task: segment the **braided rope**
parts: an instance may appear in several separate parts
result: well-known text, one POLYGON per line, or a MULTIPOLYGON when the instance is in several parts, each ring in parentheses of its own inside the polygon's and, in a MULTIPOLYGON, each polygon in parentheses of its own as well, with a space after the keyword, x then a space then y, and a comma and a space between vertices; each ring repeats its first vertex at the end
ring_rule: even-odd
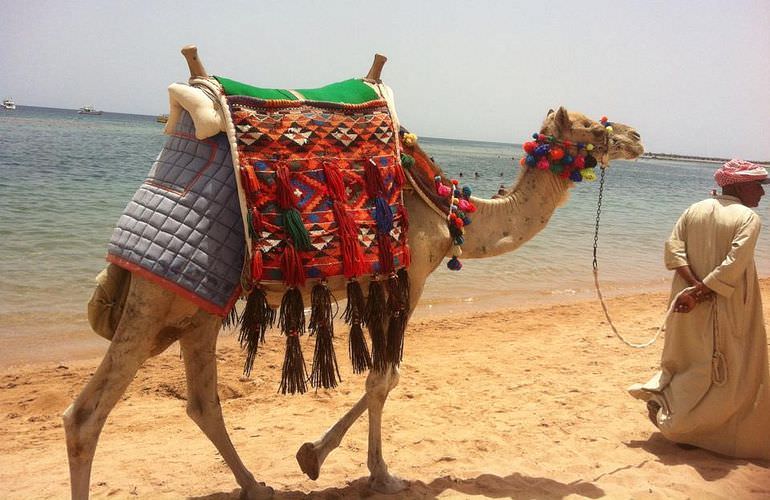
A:
POLYGON ((681 291, 672 299, 665 316, 661 324, 652 338, 646 342, 640 343, 635 343, 628 340, 617 330, 610 316, 608 308, 601 291, 599 283, 598 272, 598 261, 597 256, 599 228, 605 178, 605 173, 606 167, 602 165, 601 172, 599 194, 598 198, 595 228, 593 248, 593 260, 592 264, 595 288, 606 319, 612 331, 617 338, 629 347, 636 348, 645 348, 655 343, 661 334, 665 329, 665 325, 673 311, 676 301, 688 288, 681 291))

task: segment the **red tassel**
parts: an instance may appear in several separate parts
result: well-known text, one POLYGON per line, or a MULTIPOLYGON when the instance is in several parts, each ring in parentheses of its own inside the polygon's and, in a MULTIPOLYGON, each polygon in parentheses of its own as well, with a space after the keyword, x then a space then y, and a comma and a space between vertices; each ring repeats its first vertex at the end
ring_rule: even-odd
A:
POLYGON ((326 161, 323 164, 324 171, 327 183, 327 187, 329 194, 334 201, 344 201, 347 197, 345 191, 344 182, 342 174, 337 166, 330 162, 326 161))
POLYGON ((253 283, 260 281, 263 273, 263 258, 261 250, 255 245, 253 246, 252 253, 250 270, 251 274, 251 279, 253 283))
POLYGON ((381 173, 379 168, 373 159, 369 158, 365 163, 365 172, 367 192, 370 198, 375 198, 382 195, 384 191, 384 184, 381 173))
POLYGON ((263 223, 261 213, 259 209, 255 206, 251 206, 250 211, 251 219, 250 217, 251 226, 255 234, 258 235, 260 234, 263 228, 263 223))
POLYGON ((292 187, 290 181, 290 174, 288 166, 283 163, 276 166, 276 178, 278 202, 280 207, 285 210, 292 208, 295 208, 296 199, 292 191, 292 187))
POLYGON ((305 277, 303 264, 300 256, 292 244, 287 242, 284 247, 284 251, 281 258, 281 265, 284 281, 289 287, 304 286, 305 282, 305 277))
POLYGON ((400 161, 397 161, 394 167, 394 182, 399 189, 405 184, 406 180, 405 174, 402 166, 400 161))
POLYGON ((339 233, 341 244, 341 249, 343 260, 343 270, 346 277, 349 278, 361 275, 365 272, 365 265, 363 252, 359 244, 357 227, 354 221, 341 202, 334 201, 332 207, 339 229, 339 233))
POLYGON ((409 218, 408 213, 404 205, 400 205, 398 209, 398 215, 400 219, 400 223, 402 230, 402 234, 407 234, 409 227, 409 218))
POLYGON ((381 274, 389 274, 394 270, 393 263, 393 255, 389 234, 379 234, 377 238, 378 239, 379 259, 381 266, 381 274))
POLYGON ((405 269, 406 268, 410 267, 411 261, 411 253, 408 244, 404 244, 402 248, 402 265, 405 269))
POLYGON ((241 171, 245 190, 248 196, 253 200, 259 192, 260 188, 259 182, 253 168, 249 166, 245 166, 241 171))

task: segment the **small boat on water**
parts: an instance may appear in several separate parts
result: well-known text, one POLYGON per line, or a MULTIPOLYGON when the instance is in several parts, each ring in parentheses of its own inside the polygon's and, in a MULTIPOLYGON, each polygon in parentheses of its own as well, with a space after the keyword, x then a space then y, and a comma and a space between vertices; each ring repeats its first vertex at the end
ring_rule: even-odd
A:
POLYGON ((156 122, 161 123, 167 123, 169 117, 168 114, 161 114, 156 117, 156 122))
POLYGON ((89 105, 87 105, 82 107, 78 110, 78 114, 99 115, 103 113, 101 110, 96 110, 93 106, 89 105))
POLYGON ((16 109, 16 105, 12 98, 7 98, 3 100, 2 105, 3 109, 10 110, 14 110, 16 109))

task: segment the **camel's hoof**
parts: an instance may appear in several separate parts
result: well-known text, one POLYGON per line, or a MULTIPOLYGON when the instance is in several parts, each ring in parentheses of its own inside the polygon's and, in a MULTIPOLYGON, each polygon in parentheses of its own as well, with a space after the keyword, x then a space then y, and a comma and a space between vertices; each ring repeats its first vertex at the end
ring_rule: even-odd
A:
POLYGON ((311 480, 315 480, 319 477, 320 467, 320 463, 312 443, 304 443, 296 454, 296 459, 303 473, 305 473, 311 480))
POLYGON ((408 482, 396 476, 388 474, 387 476, 376 478, 370 476, 369 483, 369 488, 376 492, 386 494, 392 494, 400 492, 404 490, 408 487, 408 482))
POLYGON ((242 500, 261 500, 272 499, 274 495, 274 488, 267 486, 262 481, 248 488, 241 489, 241 492, 239 498, 242 500))

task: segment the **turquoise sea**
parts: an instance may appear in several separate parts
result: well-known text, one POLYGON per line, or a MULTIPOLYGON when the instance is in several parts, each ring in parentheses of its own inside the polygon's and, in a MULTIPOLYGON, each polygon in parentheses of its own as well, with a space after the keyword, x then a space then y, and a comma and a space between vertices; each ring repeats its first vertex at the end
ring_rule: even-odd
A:
MULTIPOLYGON (((100 116, 77 115, 76 111, 19 106, 15 111, 0 111, 0 341, 21 336, 52 336, 85 329, 85 306, 93 287, 93 278, 105 264, 105 249, 114 224, 166 140, 155 117, 107 113, 100 116)), ((486 309, 588 298, 594 293, 591 263, 599 182, 576 184, 568 203, 557 210, 546 229, 517 252, 485 260, 465 260, 462 272, 451 272, 443 266, 428 281, 420 314, 443 313, 458 309, 486 309)), ((714 164, 652 160, 615 161, 607 173, 599 240, 599 268, 603 287, 611 294, 667 289, 670 273, 662 266, 662 246, 679 214, 690 204, 710 194, 714 164)), ((475 195, 490 197, 502 182, 510 187, 518 170, 519 145, 438 139, 420 137, 421 144, 451 176, 472 187, 475 195)), ((770 241, 766 230, 759 242, 756 255, 760 276, 770 276, 770 241)), ((768 221, 768 198, 757 209, 768 221)))

